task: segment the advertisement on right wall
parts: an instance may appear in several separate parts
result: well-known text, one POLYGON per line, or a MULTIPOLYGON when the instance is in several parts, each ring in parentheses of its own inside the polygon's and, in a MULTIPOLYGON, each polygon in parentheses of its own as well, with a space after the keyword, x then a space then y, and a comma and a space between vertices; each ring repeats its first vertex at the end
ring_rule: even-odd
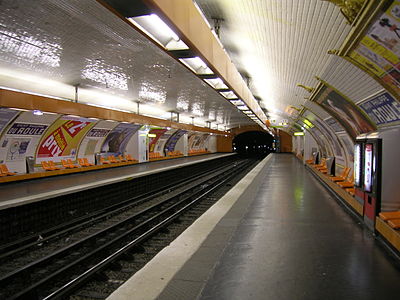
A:
POLYGON ((364 70, 370 74, 388 90, 400 100, 400 10, 400 0, 393 1, 385 1, 389 4, 383 6, 383 10, 378 14, 359 42, 356 44, 345 58, 364 70))

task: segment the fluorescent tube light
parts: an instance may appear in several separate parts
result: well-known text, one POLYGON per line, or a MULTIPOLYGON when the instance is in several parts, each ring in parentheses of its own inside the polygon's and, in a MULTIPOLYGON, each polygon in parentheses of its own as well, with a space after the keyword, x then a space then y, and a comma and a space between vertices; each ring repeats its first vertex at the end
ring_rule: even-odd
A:
POLYGON ((238 98, 235 93, 231 91, 226 91, 228 92, 221 92, 219 93, 227 99, 236 99, 238 98))
POLYGON ((179 60, 186 66, 196 74, 199 75, 210 75, 214 74, 213 72, 200 57, 195 57, 191 58, 180 58, 179 60))
POLYGON ((136 27, 156 42, 168 50, 185 50, 189 49, 189 48, 169 26, 161 19, 155 14, 141 16, 129 18, 127 19, 136 27))
POLYGON ((241 105, 245 105, 245 104, 242 100, 238 99, 239 100, 230 100, 231 103, 236 106, 241 105))
POLYGON ((228 87, 223 81, 221 78, 214 78, 210 79, 205 79, 203 80, 215 89, 228 89, 228 87))

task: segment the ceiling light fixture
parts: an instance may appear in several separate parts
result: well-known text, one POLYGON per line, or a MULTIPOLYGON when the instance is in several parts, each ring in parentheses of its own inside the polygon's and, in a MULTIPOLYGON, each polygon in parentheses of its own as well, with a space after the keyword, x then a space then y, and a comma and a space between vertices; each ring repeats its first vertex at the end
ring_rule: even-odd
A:
POLYGON ((207 75, 214 74, 213 72, 201 58, 196 56, 197 57, 185 58, 180 58, 179 61, 181 62, 193 72, 198 75, 207 75))
POLYGON ((242 100, 238 99, 239 100, 230 100, 230 104, 231 103, 236 106, 241 105, 245 105, 245 104, 242 100))
POLYGON ((44 113, 40 110, 33 110, 33 114, 37 116, 42 116, 43 114, 44 113))
POLYGON ((205 79, 203 80, 215 89, 228 89, 228 87, 223 81, 221 78, 217 77, 218 78, 207 79, 205 79))
POLYGON ((232 91, 229 91, 225 92, 220 92, 221 95, 227 99, 236 99, 238 98, 236 94, 232 91))
POLYGON ((156 42, 167 50, 188 50, 189 48, 169 26, 160 18, 155 14, 150 14, 152 15, 147 15, 135 17, 127 18, 132 24, 156 42))

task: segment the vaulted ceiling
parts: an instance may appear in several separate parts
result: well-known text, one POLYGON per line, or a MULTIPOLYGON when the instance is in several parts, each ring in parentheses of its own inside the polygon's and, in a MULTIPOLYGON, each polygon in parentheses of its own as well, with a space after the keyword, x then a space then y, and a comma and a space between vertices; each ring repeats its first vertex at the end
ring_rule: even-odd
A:
POLYGON ((364 72, 342 58, 328 54, 328 50, 340 48, 351 29, 349 25, 337 6, 326 1, 316 0, 195 0, 212 28, 219 27, 219 38, 235 64, 244 77, 248 77, 252 92, 262 99, 262 106, 266 107, 271 120, 278 121, 290 117, 285 111, 289 105, 299 108, 303 105, 310 107, 323 118, 328 116, 326 112, 307 100, 310 95, 306 90, 295 86, 299 83, 306 86, 317 87, 316 75, 333 86, 349 97, 352 101, 357 102, 383 89, 379 84, 364 72))

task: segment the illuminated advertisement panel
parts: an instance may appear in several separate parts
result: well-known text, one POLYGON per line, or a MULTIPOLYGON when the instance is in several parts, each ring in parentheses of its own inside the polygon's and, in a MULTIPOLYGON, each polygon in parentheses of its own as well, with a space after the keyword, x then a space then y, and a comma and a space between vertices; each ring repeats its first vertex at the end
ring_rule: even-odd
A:
POLYGON ((372 192, 372 188, 373 162, 373 144, 366 144, 365 146, 364 171, 364 191, 368 192, 372 192))
POLYGON ((356 187, 361 185, 361 144, 356 144, 354 150, 354 177, 356 187))

